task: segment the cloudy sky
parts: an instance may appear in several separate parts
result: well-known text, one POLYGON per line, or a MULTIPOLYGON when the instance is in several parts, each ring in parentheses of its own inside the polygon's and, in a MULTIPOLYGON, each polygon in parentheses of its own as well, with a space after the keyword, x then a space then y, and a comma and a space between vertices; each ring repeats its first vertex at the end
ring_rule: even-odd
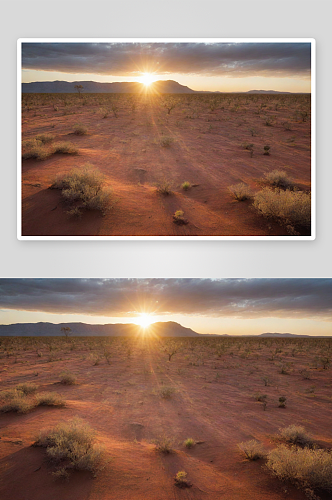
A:
POLYGON ((318 279, 222 279, 218 280, 204 279, 0 279, 0 324, 27 322, 49 321, 54 323, 80 321, 95 324, 136 322, 142 314, 152 315, 152 321, 175 321, 200 333, 257 334, 265 332, 284 332, 315 335, 332 335, 332 279, 318 279))
POLYGON ((256 89, 298 92, 310 92, 311 60, 311 43, 195 43, 190 42, 173 43, 132 43, 22 43, 22 82, 64 80, 68 81, 91 80, 101 82, 126 81, 139 81, 143 73, 151 73, 156 80, 174 80, 195 90, 201 90, 238 92, 256 89))

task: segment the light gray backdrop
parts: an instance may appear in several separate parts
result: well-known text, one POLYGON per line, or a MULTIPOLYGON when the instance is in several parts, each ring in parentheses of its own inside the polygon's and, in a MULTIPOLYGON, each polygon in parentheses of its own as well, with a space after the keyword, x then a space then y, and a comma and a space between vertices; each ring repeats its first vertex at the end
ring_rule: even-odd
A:
POLYGON ((70 0, 18 1, 2 1, 1 54, 0 133, 1 147, 1 191, 0 200, 1 244, 0 277, 245 277, 332 277, 332 240, 331 229, 332 207, 332 111, 331 18, 332 2, 321 0, 254 1, 176 0, 88 1, 70 0), (317 239, 309 242, 259 241, 140 242, 40 241, 17 241, 16 233, 16 40, 23 37, 267 37, 314 37, 317 44, 317 239))

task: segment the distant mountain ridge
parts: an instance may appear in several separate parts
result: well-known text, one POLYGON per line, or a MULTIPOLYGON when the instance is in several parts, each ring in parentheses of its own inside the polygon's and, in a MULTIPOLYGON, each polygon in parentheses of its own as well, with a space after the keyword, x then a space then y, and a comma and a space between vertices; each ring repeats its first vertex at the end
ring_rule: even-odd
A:
MULTIPOLYGON (((89 324, 77 322, 73 323, 63 323, 57 324, 46 322, 40 322, 36 323, 19 323, 7 325, 0 325, 0 336, 20 336, 24 337, 31 336, 62 336, 61 327, 67 327, 71 328, 73 336, 111 336, 115 337, 120 336, 134 337, 142 333, 141 327, 135 324, 89 324)), ((158 322, 151 324, 151 331, 158 336, 165 337, 211 337, 215 338, 228 337, 240 337, 240 335, 218 334, 201 334, 176 322, 169 321, 167 322, 158 322)), ((266 332, 258 335, 248 335, 244 334, 243 337, 293 338, 300 338, 304 337, 309 338, 329 338, 326 336, 314 336, 302 334, 282 333, 275 332, 273 333, 266 332)))
MULTIPOLYGON (((22 83, 22 93, 76 93, 75 85, 82 85, 83 89, 83 94, 94 93, 139 93, 147 89, 143 83, 135 82, 116 82, 108 83, 106 82, 82 81, 69 82, 65 81, 52 81, 48 82, 40 82, 22 83)), ((205 93, 238 93, 236 92, 204 91, 196 91, 191 89, 187 86, 182 85, 175 81, 171 80, 163 81, 164 80, 156 81, 151 84, 151 89, 159 93, 173 93, 177 94, 184 93, 190 94, 205 93)), ((291 92, 283 92, 271 90, 251 90, 246 92, 238 92, 249 94, 291 94, 291 92)))
MULTIPOLYGON (((61 336, 65 335, 61 331, 61 327, 67 327, 71 328, 73 336, 135 336, 141 333, 141 327, 135 324, 116 324, 94 325, 83 323, 64 323, 56 324, 45 322, 37 323, 20 323, 8 325, 0 325, 0 336, 61 336)), ((157 322, 151 325, 151 331, 158 336, 171 337, 199 337, 198 333, 175 322, 157 322)))
MULTIPOLYGON (((74 82, 58 81, 52 82, 40 82, 22 83, 22 93, 76 93, 75 85, 82 85, 83 89, 83 94, 90 93, 139 93, 144 91, 148 88, 144 84, 137 82, 121 82, 105 83, 89 81, 76 81, 74 82)), ((166 81, 157 81, 150 85, 154 91, 161 93, 195 93, 197 92, 172 80, 166 81)))

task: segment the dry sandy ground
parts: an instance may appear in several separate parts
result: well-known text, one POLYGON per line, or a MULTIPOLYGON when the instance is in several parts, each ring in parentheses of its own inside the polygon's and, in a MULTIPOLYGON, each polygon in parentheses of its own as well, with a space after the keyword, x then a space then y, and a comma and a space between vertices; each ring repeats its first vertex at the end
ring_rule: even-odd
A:
POLYGON ((72 94, 25 94, 23 98, 22 127, 24 140, 31 139, 42 133, 55 134, 55 141, 70 141, 79 149, 78 156, 54 155, 44 161, 24 160, 22 168, 22 235, 27 236, 116 236, 269 236, 288 235, 286 228, 259 215, 249 202, 236 202, 228 190, 228 186, 245 181, 256 193, 261 187, 261 180, 265 173, 277 169, 285 171, 294 181, 299 189, 310 191, 311 181, 311 150, 310 95, 216 95, 144 96, 97 94, 88 94, 82 99, 72 94), (92 164, 105 174, 107 184, 113 188, 115 202, 113 207, 104 217, 97 212, 86 212, 81 219, 69 217, 60 192, 48 189, 55 175, 82 166, 88 162, 92 164), (166 179, 172 183, 173 194, 165 197, 157 193, 156 186, 166 179), (182 210, 189 223, 181 226, 174 224, 172 216, 176 210, 182 210), (79 136, 72 134, 76 123, 83 123, 88 129, 87 135, 79 136), (162 102, 170 97, 178 102, 169 115, 162 102), (174 140, 169 147, 163 147, 160 142, 164 136, 174 140), (189 181, 194 187, 187 191, 180 189, 183 181, 189 181), (244 145, 254 143, 253 158, 244 145), (270 157, 263 154, 265 144, 270 146, 270 157), (116 118, 111 109, 114 101, 118 109, 116 118), (213 110, 213 99, 217 99, 217 108, 213 110), (135 98, 136 109, 131 108, 135 98))
MULTIPOLYGON (((66 408, 39 408, 23 415, 11 413, 0 414, 0 497, 4 500, 107 500, 149 500, 189 499, 212 500, 263 500, 306 500, 303 492, 274 478, 264 466, 264 460, 249 462, 244 460, 237 447, 238 443, 254 438, 262 442, 269 451, 275 447, 279 428, 293 424, 303 425, 321 447, 332 448, 331 411, 331 370, 321 368, 320 359, 332 348, 326 340, 298 340, 294 341, 254 340, 176 339, 179 349, 170 362, 164 348, 168 341, 131 341, 117 338, 109 345, 107 339, 66 339, 2 340, 1 385, 3 389, 12 388, 22 382, 33 382, 39 385, 38 391, 56 391, 66 399, 66 408), (54 466, 47 461, 45 451, 31 446, 41 429, 48 428, 76 416, 83 418, 97 431, 97 441, 105 445, 105 467, 93 479, 90 473, 73 471, 68 481, 53 479, 54 466), (158 454, 153 443, 162 433, 175 439, 174 453, 167 455, 158 454), (174 474, 184 469, 193 485, 190 489, 179 489, 174 484, 174 474), (77 377, 76 385, 64 386, 59 383, 59 374, 64 369, 70 369, 77 377), (166 385, 176 389, 170 400, 161 398, 157 391, 166 385), (268 395, 266 411, 254 396, 256 392, 268 395), (190 450, 182 442, 189 436, 200 442, 190 450), (112 352, 111 365, 107 363, 102 353, 106 346, 112 352), (278 399, 282 394, 288 398, 286 408, 278 408, 278 399), (304 367, 310 372, 310 379, 304 379, 299 372, 304 367), (92 359, 96 354, 100 356, 100 364, 94 365, 92 359), (269 376, 269 385, 264 387, 263 376, 269 376), (281 374, 281 366, 285 368, 286 374, 281 374)), ((327 500, 329 496, 319 495, 327 500)))

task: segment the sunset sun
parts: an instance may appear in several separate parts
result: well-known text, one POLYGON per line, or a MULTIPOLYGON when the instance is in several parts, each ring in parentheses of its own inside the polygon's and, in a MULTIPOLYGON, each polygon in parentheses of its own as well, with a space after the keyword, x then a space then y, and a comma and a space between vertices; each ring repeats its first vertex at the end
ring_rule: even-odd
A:
POLYGON ((142 313, 139 318, 136 319, 136 323, 144 329, 150 326, 153 322, 153 320, 151 316, 145 313, 142 313))
POLYGON ((148 73, 144 73, 139 80, 141 84, 142 82, 145 86, 149 86, 155 81, 155 77, 152 74, 148 73))

